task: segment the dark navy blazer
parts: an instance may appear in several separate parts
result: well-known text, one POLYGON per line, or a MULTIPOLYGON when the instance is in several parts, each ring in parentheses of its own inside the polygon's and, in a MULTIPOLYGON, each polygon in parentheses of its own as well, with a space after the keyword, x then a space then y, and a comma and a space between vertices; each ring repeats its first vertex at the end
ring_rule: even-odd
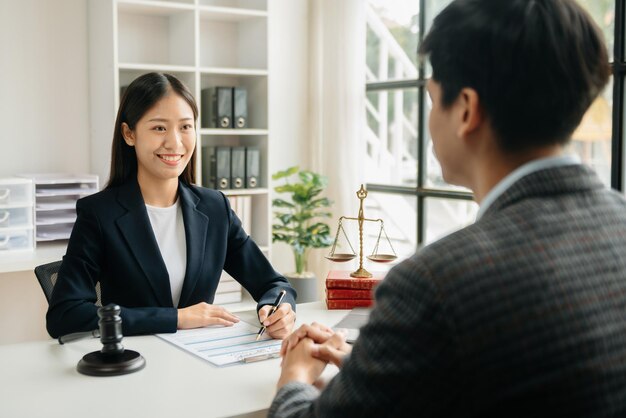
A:
MULTIPOLYGON (((107 189, 79 200, 76 205, 77 217, 52 295, 46 318, 48 332, 54 338, 69 333, 96 329, 98 325, 95 284, 100 281, 102 304, 115 303, 121 306, 123 335, 176 332, 177 326, 177 308, 173 306, 169 277, 151 226, 138 183, 134 180, 121 186, 107 189)), ((187 266, 178 308, 186 307, 202 302, 212 303, 222 270, 226 271, 244 286, 258 303, 258 307, 273 303, 281 288, 287 290, 285 301, 295 306, 296 293, 283 276, 276 272, 258 247, 242 228, 240 221, 231 209, 227 198, 220 192, 179 182, 179 197, 183 214, 187 252, 187 266)))

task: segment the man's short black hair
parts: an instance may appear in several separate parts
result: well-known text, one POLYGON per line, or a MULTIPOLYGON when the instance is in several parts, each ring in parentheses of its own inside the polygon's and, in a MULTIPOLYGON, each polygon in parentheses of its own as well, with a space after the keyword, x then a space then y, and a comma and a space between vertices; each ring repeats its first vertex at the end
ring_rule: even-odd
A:
POLYGON ((433 78, 442 85, 442 103, 445 108, 454 102, 462 88, 469 87, 477 91, 483 108, 498 138, 501 148, 506 151, 518 151, 540 146, 566 143, 587 109, 607 83, 610 73, 608 57, 602 34, 586 11, 573 0, 455 0, 435 18, 432 28, 420 48, 420 54, 429 57, 433 70, 433 78))

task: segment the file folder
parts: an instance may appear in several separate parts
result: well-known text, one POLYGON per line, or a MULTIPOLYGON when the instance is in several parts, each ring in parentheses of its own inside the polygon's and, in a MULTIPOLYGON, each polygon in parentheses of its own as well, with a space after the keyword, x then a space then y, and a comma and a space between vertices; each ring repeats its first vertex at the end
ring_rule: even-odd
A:
POLYGON ((242 129, 247 127, 248 112, 247 111, 247 89, 240 87, 233 87, 233 120, 234 128, 242 129))
POLYGON ((233 128, 233 91, 232 87, 210 87, 202 90, 201 97, 201 126, 209 128, 233 128))
POLYGON ((236 189, 244 188, 245 184, 245 167, 246 149, 243 147, 233 147, 231 150, 231 188, 236 189))
POLYGON ((207 187, 215 189, 230 189, 230 168, 231 152, 230 147, 202 147, 202 182, 207 187))
POLYGON ((246 147, 246 171, 245 175, 247 188, 255 188, 259 187, 260 173, 260 149, 256 147, 246 147))

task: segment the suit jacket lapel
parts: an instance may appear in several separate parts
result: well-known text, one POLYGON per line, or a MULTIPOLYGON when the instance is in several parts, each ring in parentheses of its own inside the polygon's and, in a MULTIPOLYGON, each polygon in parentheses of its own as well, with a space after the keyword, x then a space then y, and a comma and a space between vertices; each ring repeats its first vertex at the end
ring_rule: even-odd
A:
POLYGON ((135 180, 121 186, 118 195, 118 202, 129 211, 117 219, 116 223, 128 246, 144 273, 161 306, 173 307, 169 277, 154 234, 138 184, 135 180))
POLYGON ((208 229, 209 219, 206 215, 197 209, 197 205, 200 199, 188 186, 179 181, 179 197, 182 209, 185 229, 187 261, 185 277, 180 299, 179 306, 183 307, 186 306, 194 290, 201 272, 205 256, 206 237, 208 229))

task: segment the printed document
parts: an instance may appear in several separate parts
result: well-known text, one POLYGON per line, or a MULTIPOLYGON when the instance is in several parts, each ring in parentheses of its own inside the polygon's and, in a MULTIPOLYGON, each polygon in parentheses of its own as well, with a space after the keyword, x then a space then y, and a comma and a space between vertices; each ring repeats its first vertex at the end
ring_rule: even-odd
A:
POLYGON ((208 361, 217 366, 223 366, 243 362, 249 358, 272 358, 278 355, 283 341, 272 339, 266 332, 259 341, 255 341, 260 327, 241 321, 230 327, 218 326, 212 326, 194 329, 180 330, 172 334, 157 334, 157 336, 187 351, 208 361))

